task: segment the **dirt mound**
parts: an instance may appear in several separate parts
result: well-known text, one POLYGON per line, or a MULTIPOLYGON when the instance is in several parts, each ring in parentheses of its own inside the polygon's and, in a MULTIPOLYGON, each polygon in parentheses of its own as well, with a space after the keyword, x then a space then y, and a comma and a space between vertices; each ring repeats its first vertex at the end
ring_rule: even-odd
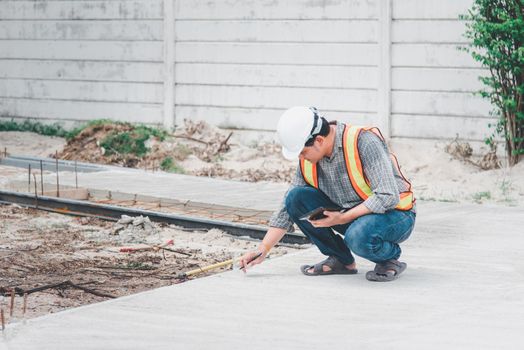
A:
POLYGON ((57 155, 61 159, 146 169, 202 176, 217 177, 251 182, 264 181, 282 182, 290 180, 296 165, 286 161, 281 157, 280 146, 273 143, 266 143, 250 147, 231 143, 232 131, 226 131, 212 126, 202 121, 194 122, 185 120, 184 125, 173 134, 157 129, 123 123, 104 122, 88 126, 67 142, 62 152, 57 155), (259 166, 270 163, 271 166, 259 166))
POLYGON ((128 167, 135 167, 138 163, 138 158, 133 155, 124 155, 116 153, 110 155, 106 154, 106 150, 99 143, 113 133, 128 132, 132 130, 132 126, 127 124, 102 124, 98 125, 89 126, 84 129, 76 136, 68 141, 63 150, 58 155, 59 159, 74 160, 85 162, 105 164, 116 164, 128 167))

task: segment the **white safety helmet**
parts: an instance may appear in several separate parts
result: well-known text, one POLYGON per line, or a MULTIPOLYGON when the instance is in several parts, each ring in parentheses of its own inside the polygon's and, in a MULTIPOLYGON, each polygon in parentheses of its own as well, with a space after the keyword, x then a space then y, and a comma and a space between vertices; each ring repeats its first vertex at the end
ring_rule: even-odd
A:
POLYGON ((307 141, 319 133, 322 127, 322 122, 315 107, 296 106, 286 110, 280 117, 277 127, 277 136, 282 147, 283 156, 287 159, 292 160, 296 160, 304 147, 307 141))

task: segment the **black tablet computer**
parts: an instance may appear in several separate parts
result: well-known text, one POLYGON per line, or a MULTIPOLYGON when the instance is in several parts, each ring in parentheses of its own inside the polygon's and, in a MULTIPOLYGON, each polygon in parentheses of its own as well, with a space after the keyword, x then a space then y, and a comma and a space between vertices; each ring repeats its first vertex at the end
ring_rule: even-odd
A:
POLYGON ((319 207, 307 213, 301 217, 300 216, 300 220, 310 220, 312 221, 322 219, 326 217, 328 217, 322 213, 325 211, 339 211, 343 210, 341 208, 323 207, 319 207))

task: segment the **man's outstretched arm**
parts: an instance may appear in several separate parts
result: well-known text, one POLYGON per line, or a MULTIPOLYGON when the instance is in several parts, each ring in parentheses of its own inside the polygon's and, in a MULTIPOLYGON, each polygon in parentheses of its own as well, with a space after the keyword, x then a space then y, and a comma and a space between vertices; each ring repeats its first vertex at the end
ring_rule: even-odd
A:
POLYGON ((268 254, 271 248, 275 246, 282 238, 285 234, 287 230, 285 229, 274 227, 270 227, 256 251, 247 252, 241 257, 240 262, 240 267, 249 267, 263 262, 265 258, 268 254), (258 258, 254 259, 259 253, 260 255, 258 258))

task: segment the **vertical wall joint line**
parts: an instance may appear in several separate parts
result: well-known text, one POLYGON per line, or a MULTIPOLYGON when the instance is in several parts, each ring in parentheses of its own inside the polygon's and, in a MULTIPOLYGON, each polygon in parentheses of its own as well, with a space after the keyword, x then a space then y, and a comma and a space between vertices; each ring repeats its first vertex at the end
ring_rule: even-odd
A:
POLYGON ((378 99, 379 103, 378 110, 378 115, 379 125, 384 135, 388 138, 392 137, 391 126, 391 45, 392 7, 392 0, 381 0, 379 3, 379 50, 380 54, 378 70, 378 99))
POLYGON ((169 130, 173 129, 175 122, 175 0, 164 0, 164 9, 163 27, 164 31, 163 36, 163 51, 164 73, 164 83, 163 90, 164 94, 163 99, 163 126, 169 130))

